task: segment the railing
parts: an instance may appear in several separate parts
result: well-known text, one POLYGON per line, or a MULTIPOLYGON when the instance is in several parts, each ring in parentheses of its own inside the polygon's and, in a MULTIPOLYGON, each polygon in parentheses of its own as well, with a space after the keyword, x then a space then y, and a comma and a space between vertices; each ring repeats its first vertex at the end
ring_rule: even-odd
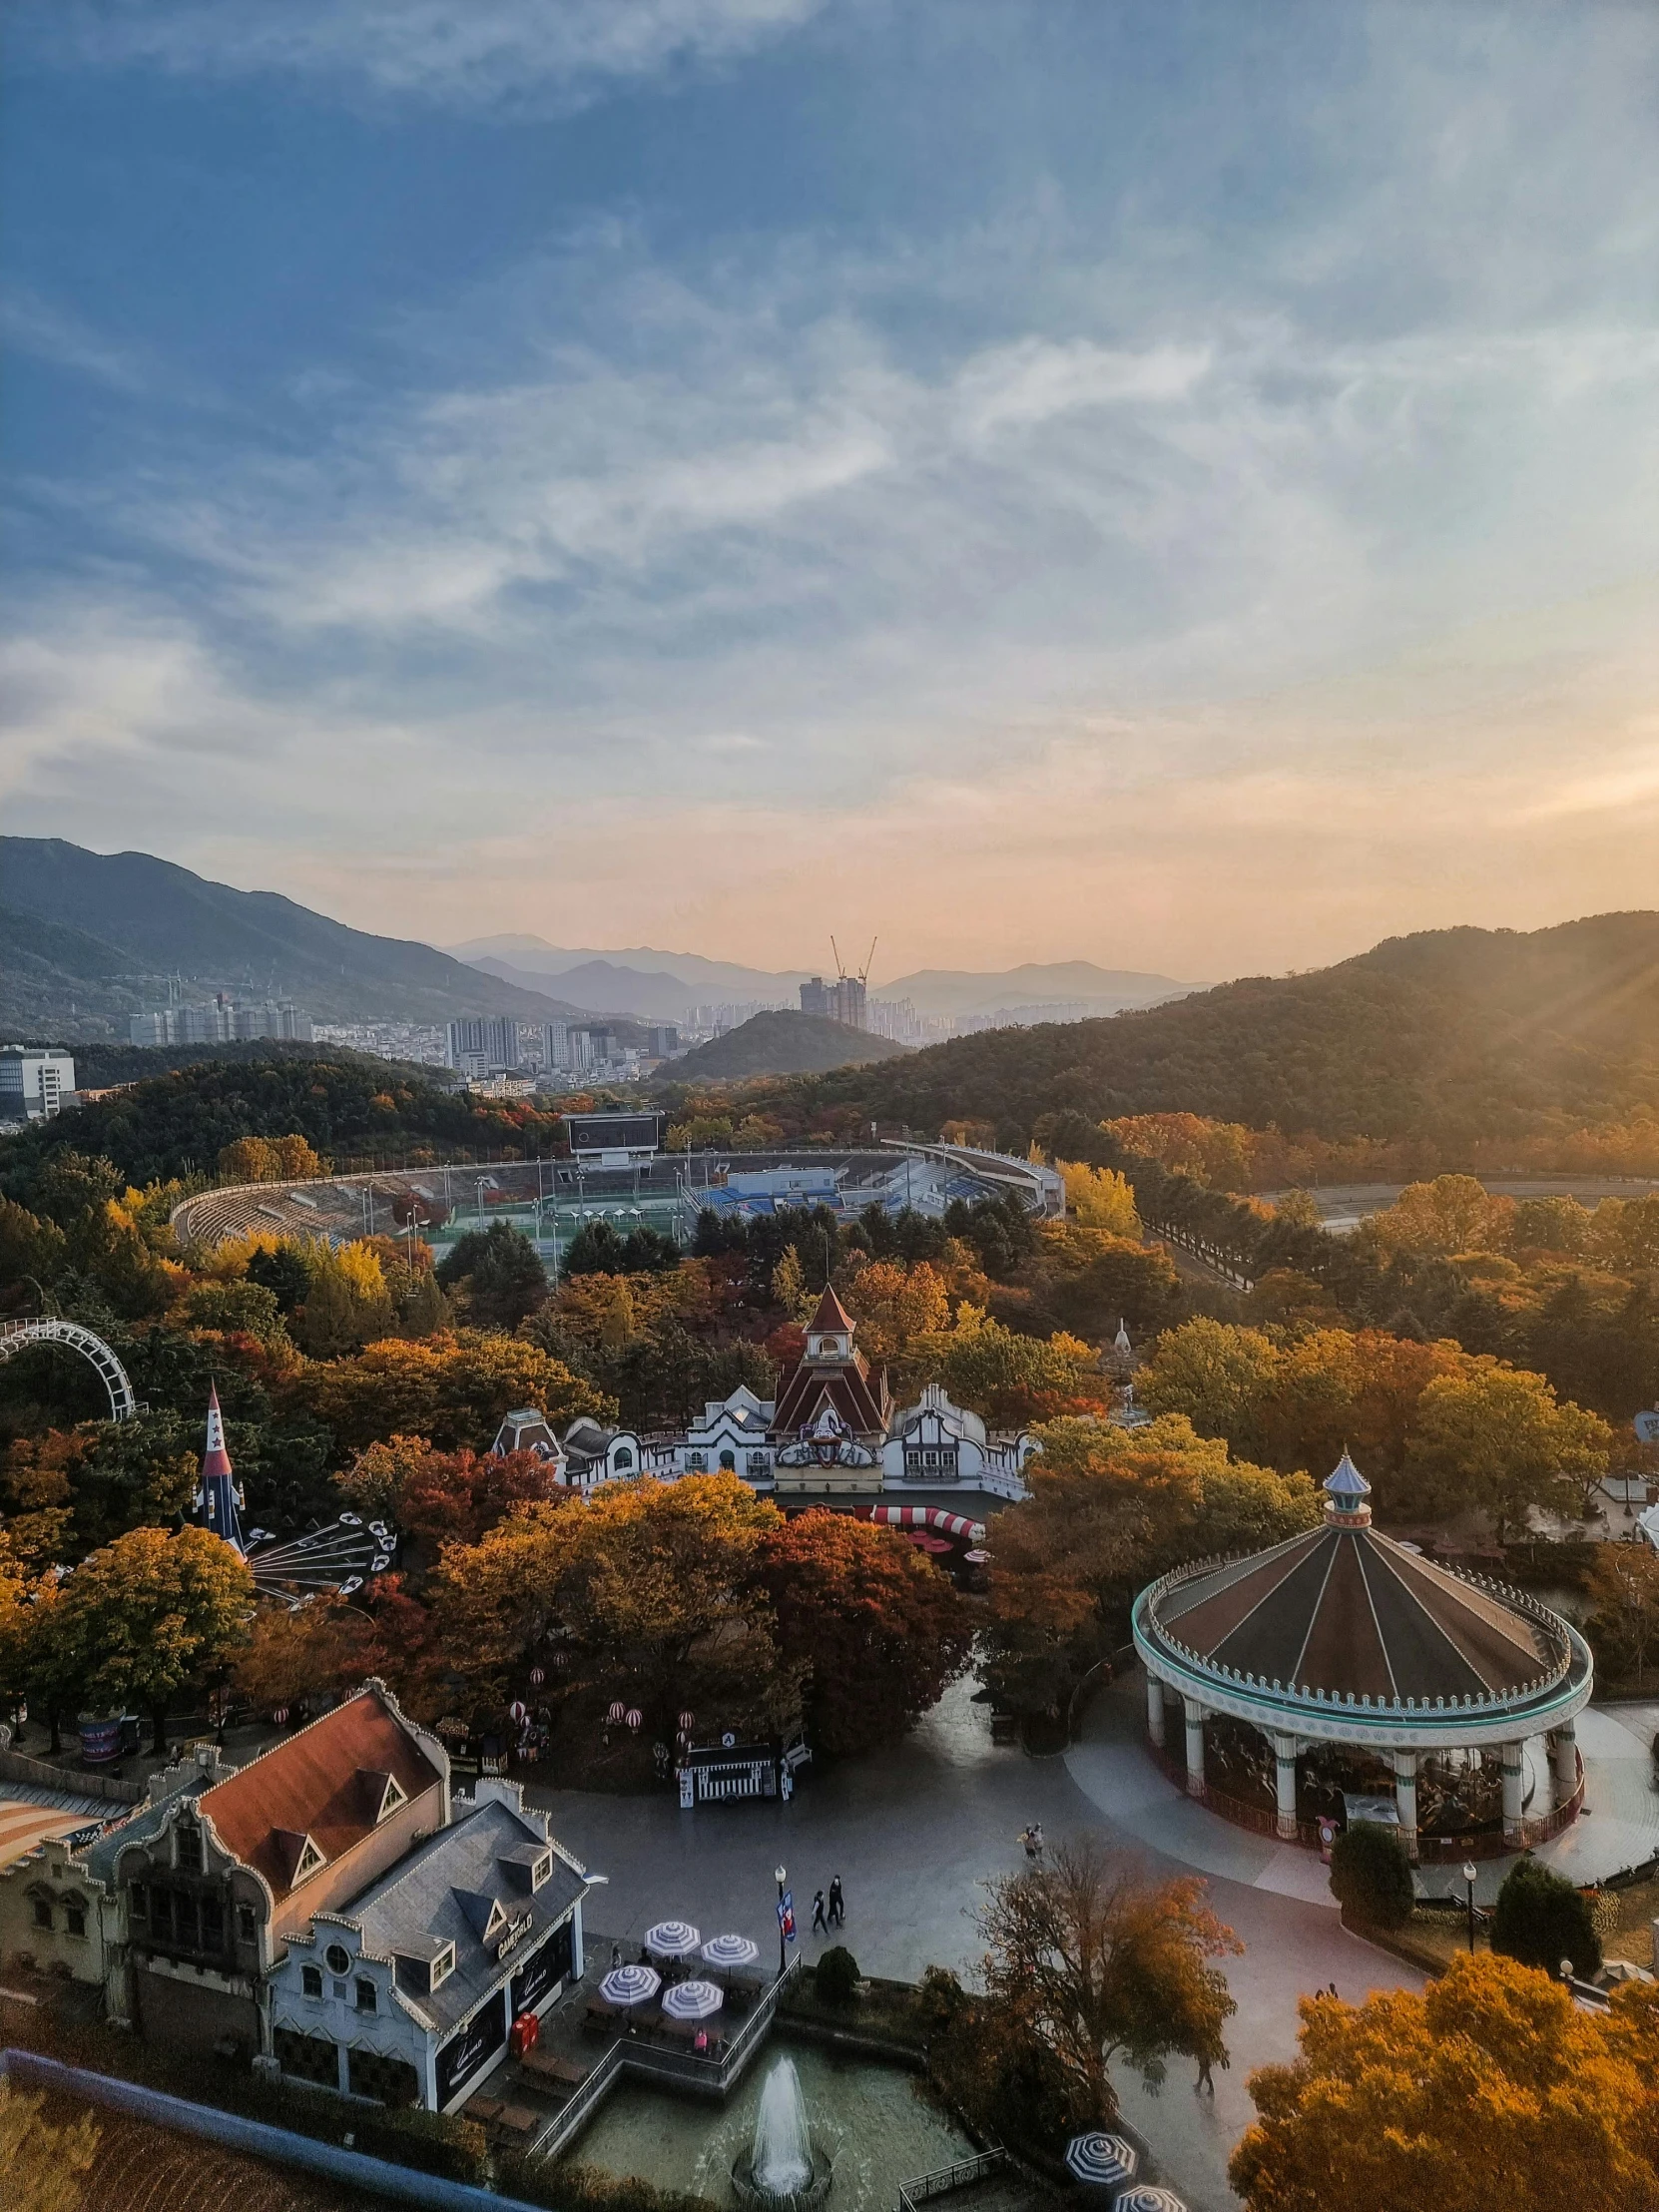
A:
POLYGON ((913 2212, 917 2205, 929 2199, 975 2183, 1008 2162, 1008 2154, 1004 2148, 999 2146, 898 2184, 898 2212, 913 2212))
POLYGON ((556 2157, 575 2137, 621 2072, 626 2070, 714 2097, 724 2097, 742 2076, 773 2023, 782 1995, 804 1963, 799 1954, 770 1986, 719 2059, 710 2059, 652 2043, 625 2039, 614 2042, 573 2095, 532 2142, 529 2154, 541 2160, 556 2157))

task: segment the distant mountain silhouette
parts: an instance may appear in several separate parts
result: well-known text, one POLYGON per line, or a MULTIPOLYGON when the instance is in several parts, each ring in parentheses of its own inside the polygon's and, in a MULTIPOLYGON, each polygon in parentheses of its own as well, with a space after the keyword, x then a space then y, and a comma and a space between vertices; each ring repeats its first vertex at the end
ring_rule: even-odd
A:
POLYGON ((272 892, 242 892, 145 853, 99 854, 64 840, 0 836, 0 1024, 11 1034, 99 1037, 125 1034, 129 1014, 164 997, 166 977, 180 975, 190 999, 228 988, 243 996, 288 996, 316 1020, 440 1020, 494 1012, 540 1021, 582 1011, 561 997, 535 992, 476 970, 427 945, 354 930, 272 892))

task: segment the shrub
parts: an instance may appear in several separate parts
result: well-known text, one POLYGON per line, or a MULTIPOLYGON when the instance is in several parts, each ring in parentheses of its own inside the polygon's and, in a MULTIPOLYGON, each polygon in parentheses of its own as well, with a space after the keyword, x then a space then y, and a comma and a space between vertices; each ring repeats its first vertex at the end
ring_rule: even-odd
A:
POLYGON ((1339 1903, 1359 1921, 1381 1929, 1399 1928, 1409 1919, 1414 1900, 1410 1863, 1398 1831, 1376 1823, 1361 1822, 1351 1825, 1333 1846, 1330 1886, 1339 1903))
POLYGON ((1593 1923, 1591 1903, 1570 1882, 1527 1855, 1512 1868, 1498 1892, 1491 1934, 1492 1949, 1555 1975, 1563 1958, 1571 1958, 1576 1973, 1585 1977, 1595 1972, 1602 1960, 1602 1948, 1593 1923))
POLYGON ((815 1977, 817 1993, 822 2000, 832 2003, 849 2003, 853 1997, 860 1974, 854 1955, 843 1945, 835 1945, 824 1952, 816 1962, 815 1977))

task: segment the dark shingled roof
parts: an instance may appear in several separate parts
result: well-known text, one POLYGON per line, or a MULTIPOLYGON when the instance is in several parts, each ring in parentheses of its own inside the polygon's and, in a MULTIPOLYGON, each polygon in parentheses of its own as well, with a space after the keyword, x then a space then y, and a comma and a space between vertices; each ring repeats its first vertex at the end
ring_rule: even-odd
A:
POLYGON ((1270 1550, 1177 1584, 1157 1597, 1152 1613, 1159 1628, 1207 1662, 1292 1689, 1389 1702, 1511 1695, 1554 1665, 1555 1655, 1541 1627, 1497 1596, 1446 1572, 1368 1526, 1335 1526, 1329 1522, 1270 1550))

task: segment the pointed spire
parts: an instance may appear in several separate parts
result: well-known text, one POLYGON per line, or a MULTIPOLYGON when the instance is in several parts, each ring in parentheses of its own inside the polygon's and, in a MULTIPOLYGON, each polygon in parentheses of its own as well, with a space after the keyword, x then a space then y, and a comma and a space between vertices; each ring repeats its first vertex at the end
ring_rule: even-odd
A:
POLYGON ((831 1286, 827 1284, 810 1327, 811 1333, 831 1332, 850 1336, 854 1326, 831 1286))
POLYGON ((232 1466, 226 1445, 223 1418, 216 1385, 211 1383, 207 1419, 206 1447, 202 1468, 202 1476, 214 1475, 231 1476, 232 1466))
POLYGON ((1371 1486, 1354 1463, 1345 1443, 1341 1459, 1323 1486, 1327 1496, 1326 1514, 1328 1519, 1349 1526, 1370 1524, 1371 1510, 1367 1501, 1371 1494, 1371 1486))
POLYGON ((1114 1343, 1114 1350, 1120 1354, 1126 1355, 1131 1353, 1133 1348, 1127 1330, 1125 1321, 1121 1316, 1119 1327, 1114 1343))

